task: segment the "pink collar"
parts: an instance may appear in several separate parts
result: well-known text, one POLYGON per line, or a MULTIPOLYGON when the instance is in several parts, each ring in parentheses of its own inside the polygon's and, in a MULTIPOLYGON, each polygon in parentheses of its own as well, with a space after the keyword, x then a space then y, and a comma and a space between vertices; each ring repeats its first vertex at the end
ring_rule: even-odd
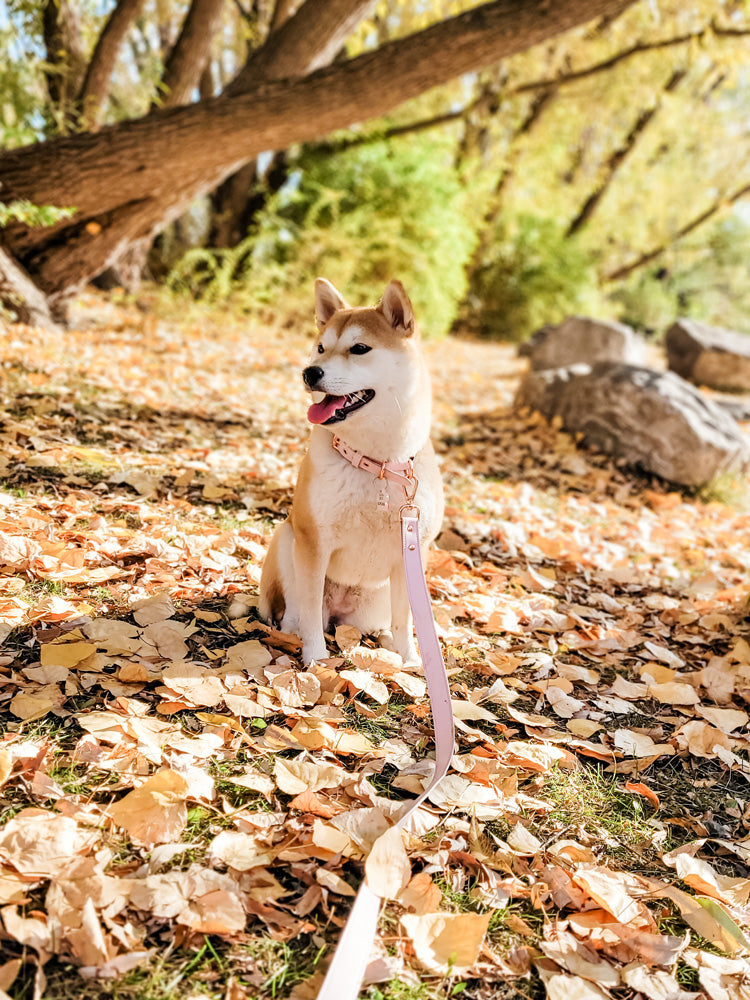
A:
POLYGON ((366 471, 380 479, 384 478, 403 487, 409 501, 413 500, 416 491, 417 481, 414 475, 413 460, 409 459, 406 463, 381 462, 366 456, 348 445, 335 434, 332 439, 333 448, 347 460, 354 467, 366 471))

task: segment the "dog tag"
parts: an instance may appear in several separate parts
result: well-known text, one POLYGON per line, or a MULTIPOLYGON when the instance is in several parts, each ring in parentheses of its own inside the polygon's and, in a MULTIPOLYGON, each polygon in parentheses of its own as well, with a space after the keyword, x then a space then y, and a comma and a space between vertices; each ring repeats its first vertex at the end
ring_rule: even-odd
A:
POLYGON ((387 487, 385 483, 382 483, 378 492, 377 499, 377 509, 388 511, 389 507, 389 496, 387 487))

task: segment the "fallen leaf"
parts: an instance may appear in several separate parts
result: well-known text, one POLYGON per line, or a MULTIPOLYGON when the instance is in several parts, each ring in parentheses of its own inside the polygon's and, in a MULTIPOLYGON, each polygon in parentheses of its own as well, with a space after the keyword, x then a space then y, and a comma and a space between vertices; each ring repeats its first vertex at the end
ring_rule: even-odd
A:
POLYGON ((108 814, 114 824, 124 830, 137 843, 147 847, 170 842, 178 839, 187 825, 186 799, 189 787, 185 778, 175 771, 167 769, 153 775, 137 788, 110 806, 108 814))
POLYGON ((645 784, 641 782, 636 782, 626 781, 624 786, 627 791, 641 795, 649 800, 657 811, 660 807, 660 801, 658 795, 650 788, 645 784))
POLYGON ((315 792, 325 788, 335 788, 340 786, 347 776, 346 771, 337 765, 304 760, 300 758, 291 759, 277 758, 274 764, 274 777, 280 790, 288 794, 296 795, 305 791, 315 792))
POLYGON ((403 844, 403 836, 400 828, 394 826, 381 835, 374 843, 365 863, 366 882, 374 893, 383 898, 389 899, 396 898, 408 884, 411 878, 411 866, 403 844))
POLYGON ((466 975, 477 961, 492 914, 462 913, 405 914, 399 920, 412 943, 418 961, 428 971, 437 975, 466 975))

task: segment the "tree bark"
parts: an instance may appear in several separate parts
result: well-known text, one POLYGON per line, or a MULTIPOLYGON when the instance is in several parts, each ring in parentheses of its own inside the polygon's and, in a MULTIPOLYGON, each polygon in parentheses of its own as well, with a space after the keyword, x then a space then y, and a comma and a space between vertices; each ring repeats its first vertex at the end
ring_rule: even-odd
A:
POLYGON ((226 89, 227 96, 240 94, 268 79, 279 80, 304 76, 329 64, 340 49, 344 41, 376 5, 377 0, 306 0, 296 13, 270 34, 265 44, 252 55, 242 70, 226 89))
POLYGON ((0 300, 15 316, 17 321, 31 325, 38 326, 56 332, 61 331, 50 312, 48 303, 46 298, 33 283, 27 273, 0 247, 0 300))
POLYGON ((547 0, 497 0, 344 63, 336 64, 300 80, 273 82, 233 96, 223 96, 180 108, 156 111, 141 119, 107 127, 97 134, 83 134, 0 154, 0 180, 6 197, 77 208, 74 218, 42 231, 13 226, 5 230, 3 240, 47 293, 57 297, 101 272, 130 241, 156 232, 194 200, 263 150, 287 148, 290 144, 315 138, 359 120, 380 115, 433 86, 527 48, 593 18, 625 9, 633 0, 565 0, 551 5, 547 0))
POLYGON ((225 0, 193 0, 184 20, 180 33, 167 59, 161 82, 163 93, 160 103, 162 107, 172 107, 189 103, 193 92, 199 85, 200 79, 209 57, 212 41, 218 27, 225 0))
POLYGON ((79 96, 79 104, 82 110, 82 125, 91 130, 97 129, 101 122, 111 79, 122 43, 146 0, 118 0, 117 5, 110 15, 100 34, 93 52, 79 96))

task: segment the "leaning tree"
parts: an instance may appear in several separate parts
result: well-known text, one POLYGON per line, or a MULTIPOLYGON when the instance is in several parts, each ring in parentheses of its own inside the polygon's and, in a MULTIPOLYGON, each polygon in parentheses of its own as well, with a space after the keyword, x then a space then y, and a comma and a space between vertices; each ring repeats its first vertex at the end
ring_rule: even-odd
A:
MULTIPOLYGON (((129 249, 151 239, 198 197, 212 190, 263 151, 278 150, 382 114, 437 85, 521 51, 592 19, 617 16, 632 0, 495 0, 348 60, 334 59, 346 38, 375 6, 374 0, 306 0, 292 16, 284 17, 285 0, 279 0, 274 29, 221 94, 185 104, 197 88, 222 0, 193 0, 164 68, 164 100, 140 118, 101 127, 101 108, 120 43, 143 3, 139 0, 120 0, 103 28, 79 85, 69 86, 62 121, 74 123, 71 133, 0 154, 0 201, 6 204, 19 201, 70 208, 71 214, 48 226, 32 226, 16 219, 0 230, 0 294, 27 302, 26 315, 43 318, 46 308, 61 314, 66 297, 122 257, 129 249)), ((61 71, 55 78, 56 85, 67 78, 61 71)))

